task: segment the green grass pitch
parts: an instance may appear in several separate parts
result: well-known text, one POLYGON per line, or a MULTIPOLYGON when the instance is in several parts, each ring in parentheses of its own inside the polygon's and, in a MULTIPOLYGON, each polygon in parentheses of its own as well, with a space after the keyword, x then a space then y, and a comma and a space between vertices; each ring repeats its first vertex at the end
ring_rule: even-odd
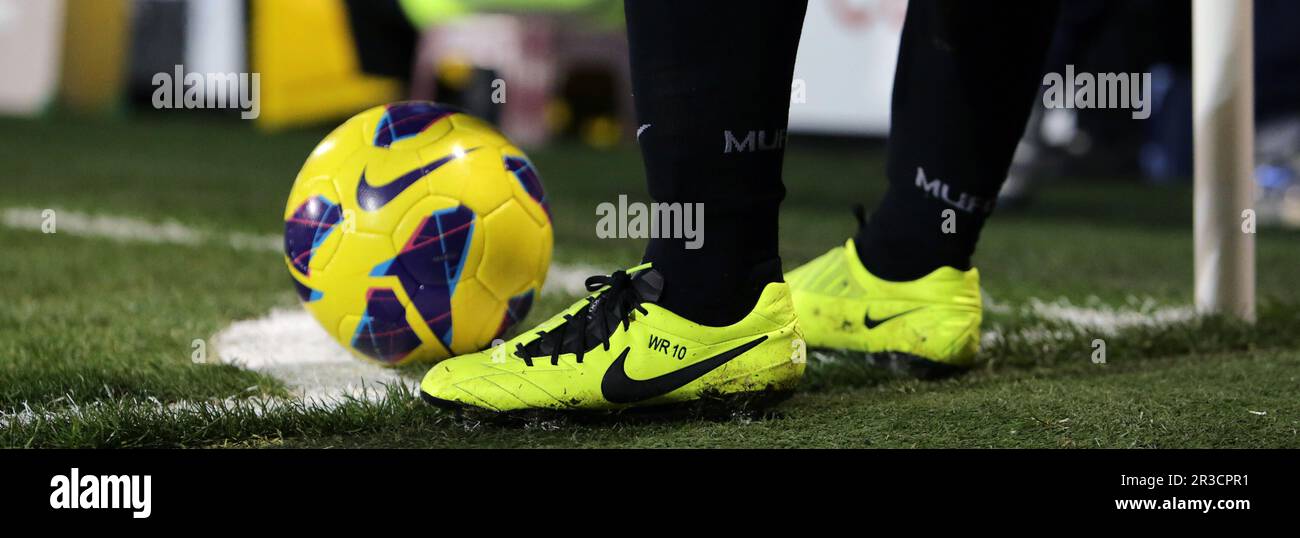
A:
MULTIPOLYGON (((356 400, 325 409, 295 402, 278 379, 232 366, 192 363, 192 344, 232 323, 297 303, 279 254, 205 242, 195 246, 115 241, 64 233, 48 234, 0 225, 0 447, 1257 447, 1300 447, 1300 234, 1262 229, 1258 239, 1260 318, 1255 327, 1213 317, 1181 320, 1162 327, 1134 326, 1109 334, 1037 315, 1028 305, 1047 303, 1153 312, 1191 304, 1191 193, 1187 187, 1159 187, 1100 180, 1051 183, 1027 212, 999 215, 986 227, 977 259, 987 295, 1000 307, 986 314, 986 328, 1003 336, 985 347, 982 366, 964 377, 934 383, 902 379, 866 366, 859 356, 814 353, 802 392, 769 412, 726 416, 614 417, 600 421, 565 419, 504 424, 469 423, 444 414, 396 387, 380 402, 356 400), (1091 362, 1093 338, 1106 339, 1107 364, 1091 362)), ((146 119, 130 122, 0 119, 0 208, 47 208, 176 223, 214 233, 278 234, 285 196, 300 163, 324 131, 261 135, 238 123, 146 119)), ((854 228, 850 205, 876 201, 884 187, 880 149, 803 144, 795 136, 786 161, 787 198, 782 219, 783 259, 789 269, 841 242, 854 228)), ((622 195, 647 200, 638 156, 633 148, 604 152, 560 145, 530 152, 545 181, 555 214, 557 261, 611 268, 634 264, 642 246, 637 240, 596 240, 594 206, 622 195)), ((543 298, 525 324, 533 324, 575 298, 552 294, 543 298)))

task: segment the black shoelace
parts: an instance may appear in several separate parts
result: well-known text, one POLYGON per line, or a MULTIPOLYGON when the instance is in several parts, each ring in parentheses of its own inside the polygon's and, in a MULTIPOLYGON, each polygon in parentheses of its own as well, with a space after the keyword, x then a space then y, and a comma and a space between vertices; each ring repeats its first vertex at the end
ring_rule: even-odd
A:
POLYGON ((599 275, 590 277, 584 282, 587 290, 596 293, 586 298, 587 305, 574 313, 563 315, 564 322, 549 331, 537 331, 538 338, 526 344, 517 344, 515 355, 523 359, 527 366, 533 366, 532 358, 549 354, 551 365, 558 365, 560 354, 575 352, 577 362, 582 363, 584 355, 599 342, 607 352, 610 348, 610 340, 620 323, 624 331, 628 329, 634 312, 644 315, 649 314, 641 303, 657 300, 662 287, 662 278, 657 271, 648 268, 633 274, 621 270, 607 276, 599 275))

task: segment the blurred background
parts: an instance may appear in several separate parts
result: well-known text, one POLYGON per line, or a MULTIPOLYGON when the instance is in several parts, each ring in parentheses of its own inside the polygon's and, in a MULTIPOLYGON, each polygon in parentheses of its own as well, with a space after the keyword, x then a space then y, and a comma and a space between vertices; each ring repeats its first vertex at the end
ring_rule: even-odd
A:
MULTIPOLYGON (((134 118, 173 111, 155 111, 153 77, 182 65, 187 73, 259 73, 260 113, 253 125, 263 132, 329 126, 369 106, 402 99, 432 99, 460 106, 499 125, 512 139, 528 148, 566 139, 599 150, 628 144, 634 129, 620 0, 0 0, 0 115, 134 118)), ((1059 177, 1105 177, 1116 181, 1187 182, 1191 175, 1190 2, 1179 0, 1067 0, 1045 71, 1118 72, 1152 73, 1152 116, 1138 121, 1121 109, 1047 110, 1039 103, 1020 146, 1003 195, 1002 208, 1011 210, 1032 202, 1035 191, 1059 177)), ((791 104, 791 131, 807 140, 881 140, 888 133, 890 88, 906 0, 811 0, 806 20, 791 104)), ((1287 0, 1256 0, 1257 209, 1262 223, 1298 227, 1300 220, 1300 34, 1291 29, 1300 18, 1300 3, 1287 0)), ((204 112, 236 120, 233 111, 204 112)))

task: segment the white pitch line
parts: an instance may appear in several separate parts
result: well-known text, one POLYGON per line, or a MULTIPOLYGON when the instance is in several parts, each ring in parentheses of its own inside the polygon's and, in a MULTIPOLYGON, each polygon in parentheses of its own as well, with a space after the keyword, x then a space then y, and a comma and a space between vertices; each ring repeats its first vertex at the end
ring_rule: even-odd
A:
MULTIPOLYGON (((1191 320, 1197 316, 1192 306, 1161 306, 1154 299, 1148 298, 1140 300, 1131 296, 1126 305, 1118 307, 1103 303, 1095 297, 1089 298, 1086 305, 1076 305, 1063 297, 1050 302, 1032 297, 1024 304, 1017 307, 994 301, 985 290, 984 311, 1005 314, 1020 312, 1038 319, 1057 322, 1075 328, 1094 332, 1099 336, 1112 336, 1122 330, 1137 327, 1158 327, 1191 320)), ((1070 331, 1058 328, 1036 327, 1018 332, 1018 336, 1032 342, 1042 342, 1073 337, 1070 331)), ((995 328, 982 332, 982 341, 988 344, 1008 336, 995 328)))
POLYGON ((1130 307, 1116 307, 1102 303, 1098 300, 1090 301, 1091 305, 1085 306, 1075 305, 1063 297, 1052 302, 1046 302, 1032 297, 1025 308, 1038 318, 1062 322, 1081 329, 1096 331, 1100 333, 1113 334, 1122 329, 1145 326, 1162 326, 1192 320, 1197 316, 1192 306, 1159 306, 1153 299, 1147 298, 1139 302, 1130 299, 1130 307))
POLYGON ((277 308, 261 318, 234 322, 212 337, 212 346, 219 362, 231 364, 272 376, 284 382, 292 392, 306 401, 327 403, 347 398, 376 398, 386 394, 386 386, 404 385, 414 391, 419 381, 402 376, 397 371, 364 361, 352 356, 333 339, 308 312, 301 308, 277 308))
MULTIPOLYGON (((255 234, 207 231, 185 225, 173 220, 156 222, 130 217, 94 214, 62 209, 51 209, 53 213, 54 232, 80 236, 97 237, 124 242, 137 242, 158 244, 199 245, 207 243, 224 243, 238 250, 281 251, 283 247, 282 238, 274 235, 259 235, 255 234)), ((11 228, 42 232, 45 221, 44 209, 29 207, 11 207, 0 210, 0 223, 11 228)))
MULTIPOLYGON (((171 220, 156 222, 133 217, 93 214, 63 209, 52 209, 56 233, 65 233, 78 236, 99 237, 117 241, 195 246, 205 244, 225 244, 237 250, 281 252, 283 248, 283 239, 281 235, 221 232, 196 228, 171 220)), ((567 265, 558 263, 550 266, 543 293, 562 293, 576 295, 585 294, 585 279, 592 275, 606 273, 591 265, 567 265)), ((10 207, 0 209, 0 224, 11 228, 32 231, 42 231, 45 222, 44 209, 32 207, 10 207)))

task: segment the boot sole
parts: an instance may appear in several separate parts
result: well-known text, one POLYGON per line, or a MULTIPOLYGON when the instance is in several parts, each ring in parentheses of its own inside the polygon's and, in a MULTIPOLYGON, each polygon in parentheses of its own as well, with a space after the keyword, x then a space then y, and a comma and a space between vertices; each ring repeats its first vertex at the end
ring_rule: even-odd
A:
POLYGON ((573 420, 581 422, 617 422, 627 419, 653 421, 662 420, 708 419, 715 420, 741 417, 756 418, 771 418, 766 414, 770 408, 787 400, 795 393, 794 389, 770 389, 722 394, 705 392, 699 399, 689 401, 614 409, 550 408, 497 411, 435 397, 421 391, 420 396, 427 403, 454 414, 458 418, 483 422, 532 423, 556 420, 573 420))

